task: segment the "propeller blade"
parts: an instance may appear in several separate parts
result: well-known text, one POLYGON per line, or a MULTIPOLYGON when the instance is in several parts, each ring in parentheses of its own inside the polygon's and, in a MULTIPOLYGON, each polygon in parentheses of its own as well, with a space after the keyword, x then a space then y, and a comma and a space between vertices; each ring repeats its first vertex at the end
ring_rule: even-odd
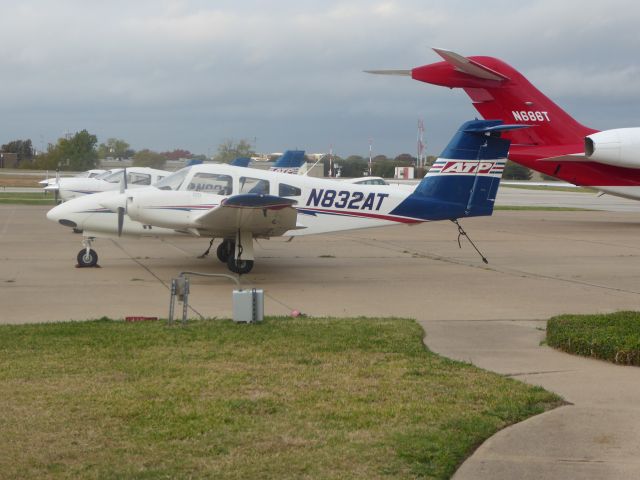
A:
POLYGON ((127 188, 127 173, 126 166, 123 170, 123 178, 120 184, 120 193, 124 193, 127 188))
POLYGON ((118 218, 118 222, 117 226, 118 230, 118 237, 122 236, 123 227, 125 212, 125 208, 123 207, 118 207, 117 210, 118 218))

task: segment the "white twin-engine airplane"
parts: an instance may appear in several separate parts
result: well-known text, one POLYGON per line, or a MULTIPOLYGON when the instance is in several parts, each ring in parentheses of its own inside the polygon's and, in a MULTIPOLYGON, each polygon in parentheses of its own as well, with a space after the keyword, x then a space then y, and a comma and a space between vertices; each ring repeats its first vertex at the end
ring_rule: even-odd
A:
POLYGON ((523 125, 505 125, 500 121, 475 120, 463 124, 442 154, 419 185, 411 192, 386 186, 351 184, 339 181, 242 168, 228 165, 195 165, 175 172, 151 187, 120 192, 106 192, 77 198, 55 207, 47 213, 47 218, 63 225, 84 231, 84 248, 77 254, 78 266, 96 266, 98 258, 91 246, 96 237, 119 235, 144 236, 182 235, 223 240, 217 249, 217 256, 233 273, 244 274, 250 272, 254 263, 253 239, 281 236, 297 236, 393 225, 491 215, 510 142, 500 136, 503 131, 523 128, 523 125))

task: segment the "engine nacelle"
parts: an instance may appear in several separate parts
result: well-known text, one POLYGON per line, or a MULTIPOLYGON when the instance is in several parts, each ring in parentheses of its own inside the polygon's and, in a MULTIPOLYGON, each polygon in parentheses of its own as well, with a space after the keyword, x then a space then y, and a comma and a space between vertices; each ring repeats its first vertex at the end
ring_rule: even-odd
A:
POLYGON ((640 128, 622 128, 603 131, 585 137, 585 155, 589 160, 610 165, 628 168, 640 169, 640 128))

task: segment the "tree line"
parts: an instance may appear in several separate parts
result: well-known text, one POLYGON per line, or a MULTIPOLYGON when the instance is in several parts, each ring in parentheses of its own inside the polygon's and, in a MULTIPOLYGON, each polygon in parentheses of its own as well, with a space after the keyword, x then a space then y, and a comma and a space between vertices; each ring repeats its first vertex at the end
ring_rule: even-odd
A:
MULTIPOLYGON (((59 138, 55 144, 49 144, 46 151, 35 154, 31 139, 10 141, 0 147, 0 152, 17 154, 18 167, 45 170, 62 170, 81 171, 96 168, 100 159, 110 158, 119 159, 133 159, 133 166, 143 166, 163 169, 168 160, 187 159, 209 160, 205 155, 196 155, 185 149, 176 149, 172 151, 158 152, 149 149, 133 150, 127 141, 116 138, 109 138, 103 143, 98 144, 97 136, 84 129, 74 134, 59 138)), ((356 177, 367 176, 369 169, 369 159, 359 155, 352 155, 345 158, 335 155, 326 155, 321 159, 325 176, 340 174, 341 177, 356 177)), ((381 154, 371 158, 371 175, 387 178, 392 178, 395 174, 395 167, 416 166, 416 158, 406 152, 393 158, 381 154)), ((226 139, 218 147, 212 159, 217 162, 228 163, 239 157, 257 156, 249 141, 242 139, 238 141, 226 139)), ((504 178, 510 179, 529 180, 533 174, 529 169, 509 161, 505 169, 504 178)), ((432 163, 436 160, 436 156, 428 156, 425 170, 417 169, 415 177, 420 179, 432 163)))

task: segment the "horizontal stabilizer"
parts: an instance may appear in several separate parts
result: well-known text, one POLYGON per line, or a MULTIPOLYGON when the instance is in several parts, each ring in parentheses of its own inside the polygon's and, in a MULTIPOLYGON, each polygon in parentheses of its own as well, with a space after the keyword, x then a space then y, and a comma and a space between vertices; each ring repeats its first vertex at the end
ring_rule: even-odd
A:
POLYGON ((413 71, 409 70, 364 70, 365 73, 384 75, 406 76, 411 76, 413 71))
POLYGON ((533 125, 514 124, 510 124, 506 125, 502 123, 501 125, 487 126, 478 126, 470 127, 464 130, 465 132, 472 133, 487 133, 507 131, 513 130, 517 130, 532 127, 533 125))
POLYGON ((503 81, 508 80, 510 78, 475 61, 454 52, 445 49, 433 48, 433 50, 456 69, 462 72, 477 78, 488 80, 503 81))

